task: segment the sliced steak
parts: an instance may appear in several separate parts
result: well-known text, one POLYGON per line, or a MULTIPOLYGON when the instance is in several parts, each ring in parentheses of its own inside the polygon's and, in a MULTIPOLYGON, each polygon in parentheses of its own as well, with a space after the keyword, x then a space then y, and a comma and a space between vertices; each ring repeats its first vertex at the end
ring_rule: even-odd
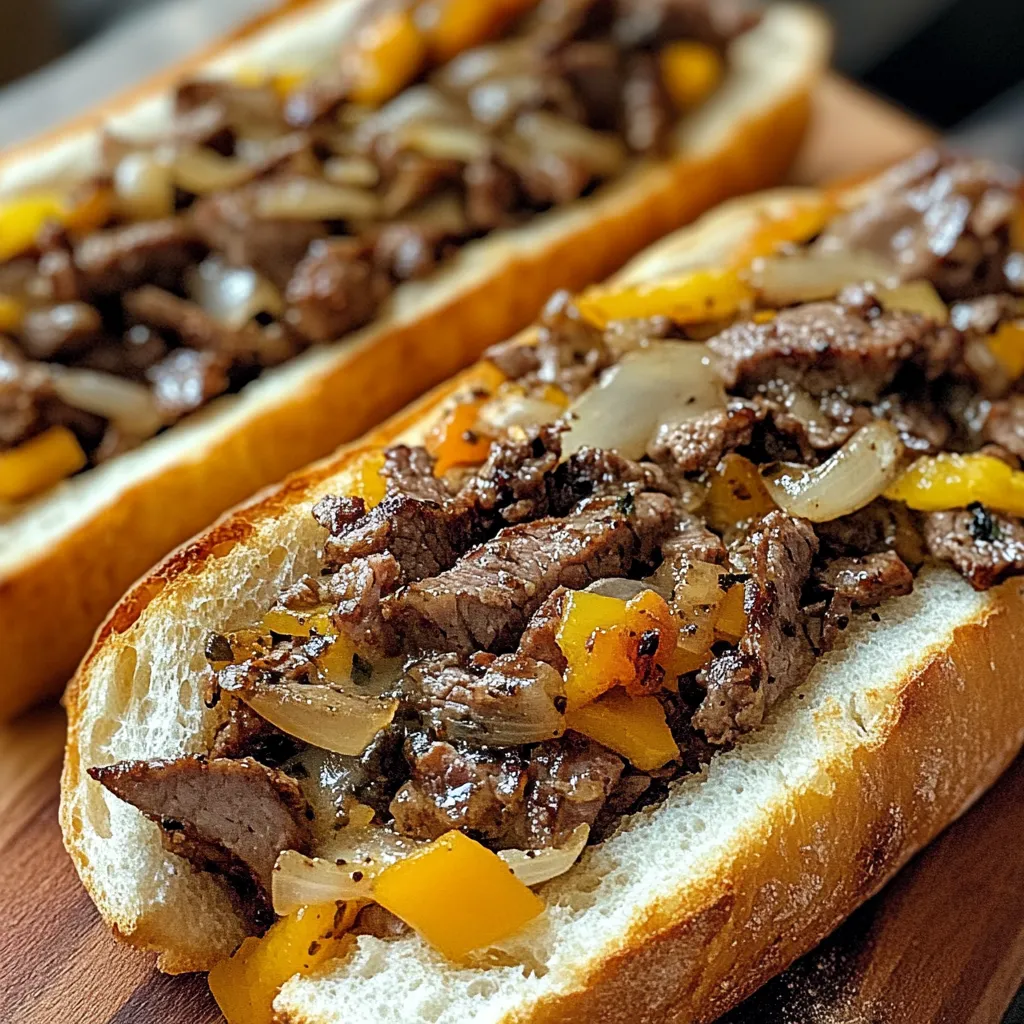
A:
POLYGON ((992 512, 979 504, 968 509, 933 512, 924 516, 923 534, 929 553, 937 559, 951 563, 977 590, 989 589, 1008 576, 1024 573, 1024 526, 1020 521, 992 512))
POLYGON ((724 409, 711 411, 681 423, 663 425, 658 432, 648 452, 655 461, 667 463, 683 473, 697 473, 713 469, 726 454, 751 442, 755 425, 765 416, 765 407, 734 400, 724 409))
POLYGON ((313 240, 308 252, 297 265, 289 281, 285 295, 288 308, 285 315, 288 323, 309 340, 320 343, 337 340, 348 332, 364 325, 372 319, 391 288, 389 278, 376 269, 371 252, 360 242, 354 239, 313 240))
POLYGON ((313 241, 327 237, 327 231, 322 222, 263 218, 257 213, 258 193, 256 187, 215 195, 199 200, 192 209, 192 223, 197 234, 209 248, 223 255, 229 264, 240 267, 253 267, 282 290, 286 287, 298 263, 302 260, 313 241))
POLYGON ((1019 458, 1024 458, 1024 395, 1015 394, 1004 400, 992 403, 983 427, 983 440, 1000 446, 1019 458))
POLYGON ((555 738, 563 732, 561 715, 565 706, 564 688, 561 676, 551 665, 519 654, 508 654, 493 658, 467 659, 458 655, 448 654, 420 661, 410 668, 404 681, 403 695, 433 736, 446 741, 463 741, 474 746, 508 747, 555 738), (547 735, 538 735, 539 728, 547 731, 547 735))
POLYGON ((205 405, 211 400, 229 389, 230 383, 228 372, 232 360, 218 352, 182 348, 174 350, 146 372, 146 376, 151 384, 158 407, 168 420, 176 420, 205 405))
POLYGON ((253 885, 262 898, 269 898, 274 862, 284 849, 310 853, 309 807, 293 779, 250 758, 238 761, 187 756, 168 761, 129 761, 89 770, 89 774, 116 796, 133 805, 161 826, 165 848, 189 860, 196 869, 217 871, 253 885))
POLYGON ((451 496, 443 480, 434 475, 435 459, 422 447, 413 447, 398 445, 385 449, 382 473, 389 494, 400 494, 423 501, 432 501, 438 504, 444 504, 451 496))
POLYGON ((531 615, 558 586, 579 590, 596 579, 626 575, 635 562, 647 562, 662 539, 670 532, 674 522, 672 501, 662 494, 644 494, 636 499, 633 514, 629 516, 616 499, 599 499, 587 502, 565 519, 546 518, 506 528, 443 573, 407 587, 385 603, 385 614, 412 650, 472 651, 477 650, 506 651, 514 648, 531 615))
POLYGON ((507 845, 525 849, 560 845, 582 824, 592 825, 619 781, 624 768, 623 760, 601 745, 575 733, 569 733, 560 740, 539 745, 532 754, 527 769, 529 781, 525 797, 524 813, 517 819, 515 831, 506 838, 507 845))
POLYGON ((382 552, 358 558, 340 567, 338 571, 321 580, 320 596, 332 606, 331 618, 338 631, 349 637, 363 650, 387 652, 397 646, 383 617, 381 607, 382 599, 396 589, 402 577, 402 567, 391 552, 382 552))
POLYGON ((727 553, 726 547, 721 538, 708 529, 703 520, 692 513, 682 512, 677 515, 677 522, 673 532, 662 542, 661 551, 663 563, 680 566, 697 561, 715 564, 722 564, 726 561, 727 553))
POLYGON ((814 245, 821 250, 854 249, 876 253, 894 264, 904 279, 928 278, 947 300, 970 297, 1005 289, 1004 262, 1009 249, 1009 226, 1017 206, 1015 192, 1019 184, 1014 175, 981 160, 949 159, 935 151, 923 151, 892 170, 878 182, 861 205, 831 221, 814 245))
POLYGON ((434 839, 457 827, 498 845, 522 812, 527 776, 518 752, 478 749, 431 740, 423 734, 414 734, 406 743, 406 754, 411 770, 411 779, 399 789, 390 805, 396 829, 402 834, 424 839, 434 839))
POLYGON ((298 748, 298 742, 265 720, 242 701, 228 694, 222 694, 220 700, 226 705, 228 716, 217 730, 209 755, 211 759, 227 758, 236 760, 248 757, 272 767, 278 767, 295 754, 298 748))
POLYGON ((744 321, 732 325, 707 342, 729 387, 737 387, 748 395, 772 381, 789 381, 815 396, 840 391, 855 401, 874 401, 892 382, 898 371, 908 363, 918 368, 928 381, 936 378, 954 367, 962 351, 959 335, 952 329, 939 327, 919 314, 894 311, 867 317, 836 302, 817 302, 781 311, 769 322, 744 321))
POLYGON ((85 291, 92 295, 115 295, 146 284, 172 288, 176 287, 185 268, 195 262, 202 254, 203 248, 190 223, 182 217, 148 221, 89 233, 74 248, 74 261, 85 291))
POLYGON ((815 655, 803 627, 800 609, 801 594, 819 543, 809 523, 774 511, 762 520, 751 537, 750 578, 746 585, 747 629, 736 648, 717 656, 699 678, 708 693, 694 717, 694 725, 705 733, 709 741, 719 745, 731 743, 740 735, 759 726, 767 710, 787 689, 808 675, 815 655))
POLYGON ((531 616, 519 641, 518 653, 524 656, 550 665, 560 674, 564 674, 567 667, 567 661, 557 641, 557 636, 565 606, 565 597, 568 592, 566 588, 558 587, 531 616))

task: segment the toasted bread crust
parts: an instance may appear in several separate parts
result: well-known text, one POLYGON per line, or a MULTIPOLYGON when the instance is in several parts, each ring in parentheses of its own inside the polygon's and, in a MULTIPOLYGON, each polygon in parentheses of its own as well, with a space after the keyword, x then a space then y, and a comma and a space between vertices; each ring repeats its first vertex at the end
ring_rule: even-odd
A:
MULTIPOLYGON (((238 415, 238 399, 214 404, 182 427, 197 431, 196 445, 109 483, 95 509, 43 545, 27 545, 23 555, 0 571, 0 615, 11 637, 0 687, 0 718, 8 717, 64 682, 104 614, 127 586, 158 558, 209 523, 216 515, 276 479, 356 436, 394 410, 478 357, 482 350, 528 322, 556 287, 575 289, 612 271, 634 252, 728 196, 763 187, 781 177, 795 153, 809 118, 810 91, 827 51, 827 32, 815 16, 803 12, 806 50, 790 55, 802 70, 790 88, 736 121, 724 141, 698 156, 682 155, 666 163, 641 167, 579 204, 538 220, 534 245, 510 244, 501 232, 465 249, 463 259, 428 283, 430 294, 413 317, 403 314, 400 302, 376 324, 332 348, 313 373, 293 374, 271 393, 268 387, 238 415)), ((222 50, 218 47, 161 77, 146 90, 161 91, 183 70, 194 71, 222 50)), ((244 39, 282 17, 296 18, 291 6, 241 33, 244 39)), ((92 114, 78 129, 102 122, 92 114)), ((12 529, 9 544, 13 552, 19 543, 12 529)), ((41 514, 31 507, 23 518, 41 514)))

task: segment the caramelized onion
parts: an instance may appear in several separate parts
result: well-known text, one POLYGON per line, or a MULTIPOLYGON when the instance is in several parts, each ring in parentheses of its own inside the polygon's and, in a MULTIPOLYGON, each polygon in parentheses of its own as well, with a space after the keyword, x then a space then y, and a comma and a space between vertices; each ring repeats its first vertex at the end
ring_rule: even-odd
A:
POLYGON ((284 312, 284 303, 277 288, 253 269, 229 267, 216 258, 209 258, 187 272, 186 285, 190 297, 215 319, 231 328, 239 328, 262 312, 277 317, 284 312))
POLYGON ((586 587, 584 591, 625 601, 629 601, 643 592, 654 588, 642 581, 618 577, 598 579, 586 587))
POLYGON ((467 163, 486 158, 490 151, 490 143, 481 133, 470 128, 447 124, 418 122, 410 124, 399 133, 398 140, 403 147, 411 149, 433 159, 461 161, 467 163))
POLYGON ((152 153, 145 150, 127 154, 119 160, 114 171, 113 181, 118 207, 121 213, 130 218, 139 220, 156 219, 171 216, 174 208, 174 184, 172 170, 169 163, 160 160, 152 153))
POLYGON ((282 731, 314 746, 341 754, 358 755, 364 751, 377 734, 391 722, 398 705, 398 700, 381 700, 350 695, 324 684, 284 684, 262 687, 250 693, 241 691, 237 694, 261 716, 282 731))
POLYGON ((904 446, 895 427, 887 421, 878 420, 857 431, 836 453, 817 467, 783 465, 766 473, 764 479, 774 501, 787 513, 817 522, 826 522, 863 508, 881 495, 898 474, 904 446))
POLYGON ((497 855, 505 861, 519 880, 528 886, 539 885, 568 871, 576 862, 586 846, 590 830, 589 825, 581 824, 573 832, 563 846, 533 850, 524 850, 512 849, 500 851, 497 855))
POLYGON ((378 184, 380 176, 377 166, 371 161, 365 158, 356 156, 338 156, 327 159, 323 166, 324 177, 333 184, 366 188, 372 188, 378 184))
POLYGON ((369 220, 380 214, 380 199, 371 191, 354 187, 338 185, 312 178, 296 178, 287 181, 266 183, 260 189, 257 201, 257 210, 262 217, 301 220, 369 220))
POLYGON ((238 159, 223 156, 207 148, 191 147, 179 151, 172 162, 173 181, 184 191, 201 196, 238 187, 252 178, 254 172, 252 167, 238 159))
POLYGON ((534 111, 518 116, 515 126, 516 134, 537 153, 552 153, 581 162, 596 174, 609 175, 617 173, 626 161, 627 153, 622 141, 615 135, 595 131, 568 119, 545 111, 534 111))
POLYGON ((51 378, 54 390, 61 399, 73 407, 108 419, 126 433, 138 438, 149 438, 165 425, 151 391, 143 385, 111 374, 85 369, 69 369, 55 366, 51 368, 51 378))
POLYGON ((877 297, 886 310, 896 310, 921 314, 940 324, 947 324, 950 314, 948 308, 930 282, 921 280, 902 283, 892 288, 878 288, 877 297))
POLYGON ((748 280, 751 286, 757 291, 762 302, 770 306, 784 306, 832 298, 848 285, 869 282, 874 282, 895 287, 898 283, 898 276, 891 264, 869 252, 843 250, 832 252, 812 252, 802 251, 788 255, 769 256, 755 261, 751 268, 748 280))
POLYGON ((528 395, 521 391, 510 391, 499 395, 481 407, 478 417, 478 421, 484 429, 496 434, 503 430, 513 426, 528 427, 553 423, 564 413, 564 406, 528 395))
POLYGON ((341 901, 370 899, 375 873, 367 868, 339 865, 329 859, 308 857, 292 849, 280 853, 274 867, 272 878, 272 900, 274 912, 280 916, 288 916, 302 907, 341 901))
POLYGON ((570 428, 563 436, 563 452, 567 457, 585 446, 612 449, 629 458, 640 458, 662 424, 683 422, 711 409, 724 406, 725 400, 722 384, 712 368, 709 355, 703 344, 683 342, 654 342, 645 347, 629 353, 603 374, 599 382, 581 395, 570 408, 570 428))

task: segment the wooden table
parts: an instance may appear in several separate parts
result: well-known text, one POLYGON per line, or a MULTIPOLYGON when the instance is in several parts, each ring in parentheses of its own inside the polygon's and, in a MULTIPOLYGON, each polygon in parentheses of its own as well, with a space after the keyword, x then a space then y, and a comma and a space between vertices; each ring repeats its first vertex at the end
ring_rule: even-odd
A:
MULTIPOLYGON (((882 894, 859 911, 824 944, 721 1023, 736 1024, 997 1024, 1024 974, 1024 763, 1021 759, 985 799, 916 860, 882 894)), ((0 731, 0 903, 0 1021, 34 1024, 207 1024, 222 1021, 201 977, 169 978, 156 974, 150 958, 119 946, 99 920, 62 849, 56 818, 63 724, 59 708, 45 708, 0 731)), ((928 130, 836 78, 822 84, 816 128, 794 175, 803 182, 853 174, 896 159, 929 140, 928 130)))

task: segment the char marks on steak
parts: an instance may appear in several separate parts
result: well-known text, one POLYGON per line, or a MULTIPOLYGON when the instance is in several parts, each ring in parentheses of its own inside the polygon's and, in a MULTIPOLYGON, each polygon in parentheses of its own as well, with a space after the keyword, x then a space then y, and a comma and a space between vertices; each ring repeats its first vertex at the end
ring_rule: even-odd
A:
POLYGON ((951 369, 959 360, 961 348, 958 332, 935 324, 919 314, 894 311, 867 316, 838 302, 816 302, 781 311, 768 322, 741 321, 725 329, 707 342, 728 385, 748 394, 776 380, 797 385, 815 397, 839 391, 854 401, 875 401, 908 363, 918 368, 926 380, 934 380, 951 369))
POLYGON ((128 761, 89 770, 90 776, 119 798, 131 804, 160 826, 165 848, 189 860, 196 869, 219 871, 245 886, 250 884, 261 899, 269 899, 273 867, 280 852, 291 849, 308 854, 310 847, 310 809, 293 779, 252 759, 213 759, 185 756, 174 760, 128 761))
POLYGON ((597 579, 626 575, 634 564, 648 561, 674 522, 672 500, 660 494, 641 494, 629 514, 619 499, 607 498, 588 500, 566 518, 546 518, 505 528, 440 575, 411 584, 385 602, 385 616, 414 649, 471 652, 475 650, 504 651, 513 650, 529 618, 556 588, 580 589, 597 579))
POLYGON ((926 150, 896 167, 874 184, 862 204, 829 223, 815 244, 818 250, 860 250, 878 254, 893 263, 904 280, 923 278, 930 280, 947 301, 1007 290, 1006 262, 1010 249, 1010 225, 1017 206, 1016 189, 1020 185, 1013 174, 981 160, 951 159, 934 150, 926 150))
POLYGON ((977 504, 967 509, 934 512, 924 515, 923 534, 929 553, 937 559, 951 563, 977 590, 989 589, 1011 574, 1024 573, 1024 525, 1018 520, 1002 515, 977 504))
POLYGON ((809 522, 772 511, 758 525, 751 536, 749 564, 750 578, 746 585, 747 628, 736 647, 716 656, 699 678, 708 693, 692 720, 713 744, 727 744, 760 725, 768 708, 789 688, 804 679, 813 664, 814 652, 805 630, 801 612, 801 593, 810 575, 813 558, 818 548, 818 540, 809 522))

